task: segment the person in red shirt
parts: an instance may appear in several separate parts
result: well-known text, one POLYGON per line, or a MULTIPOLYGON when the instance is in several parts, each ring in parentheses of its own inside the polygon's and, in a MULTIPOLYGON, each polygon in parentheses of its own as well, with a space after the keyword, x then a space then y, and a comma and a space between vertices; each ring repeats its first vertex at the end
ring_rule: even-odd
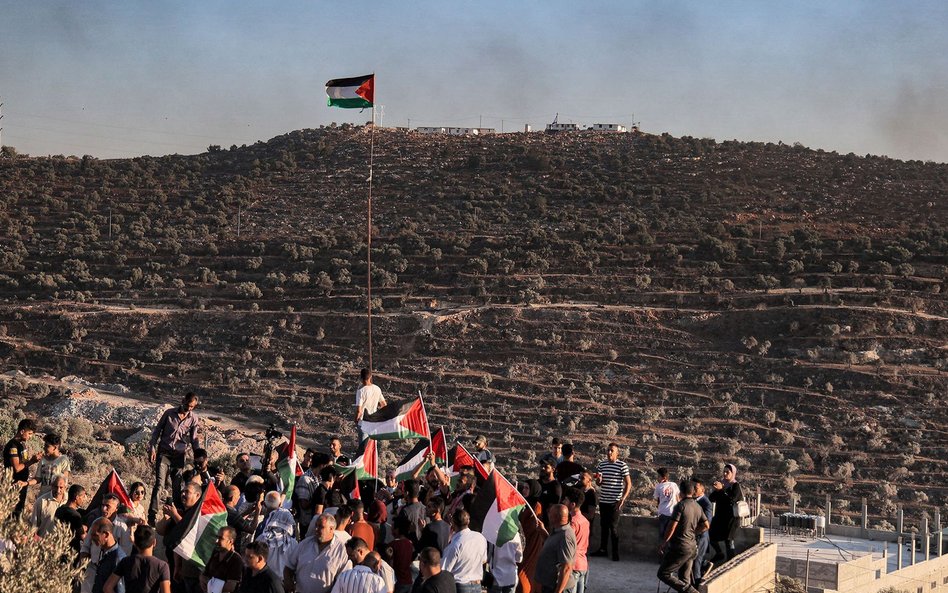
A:
POLYGON ((414 529, 409 520, 403 517, 398 517, 394 523, 393 534, 395 538, 388 546, 386 551, 395 574, 396 579, 395 588, 395 593, 408 593, 413 585, 411 566, 414 559, 414 545, 407 535, 414 529))
POLYGON ((370 551, 375 550, 378 528, 365 520, 364 509, 364 505, 360 499, 351 500, 349 504, 353 512, 348 531, 353 538, 357 537, 365 541, 370 551))
POLYGON ((573 572, 576 582, 573 593, 585 593, 588 573, 588 563, 587 556, 590 533, 590 523, 580 510, 586 496, 581 489, 574 487, 567 487, 564 493, 563 501, 567 506, 569 512, 570 524, 575 533, 576 541, 576 550, 574 559, 573 572))

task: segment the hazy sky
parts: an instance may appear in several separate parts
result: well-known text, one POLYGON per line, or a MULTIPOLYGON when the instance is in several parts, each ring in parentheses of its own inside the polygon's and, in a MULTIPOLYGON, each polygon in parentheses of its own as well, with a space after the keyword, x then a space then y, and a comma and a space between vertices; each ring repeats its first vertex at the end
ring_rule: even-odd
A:
POLYGON ((540 129, 559 112, 561 120, 583 124, 640 121, 643 131, 728 139, 797 142, 829 150, 948 162, 948 1, 821 2, 595 1, 403 0, 395 2, 148 0, 2 0, 0 7, 0 98, 3 102, 2 142, 30 154, 89 154, 100 157, 203 152, 210 143, 227 146, 265 140, 288 131, 336 122, 365 122, 370 114, 326 107, 324 85, 329 78, 377 73, 377 104, 384 105, 383 125, 478 125, 515 130, 528 123, 540 129))

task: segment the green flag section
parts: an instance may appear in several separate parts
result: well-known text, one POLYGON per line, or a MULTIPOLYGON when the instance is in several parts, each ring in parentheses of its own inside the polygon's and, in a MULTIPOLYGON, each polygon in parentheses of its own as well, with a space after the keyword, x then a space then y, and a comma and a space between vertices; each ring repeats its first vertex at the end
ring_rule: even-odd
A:
POLYGON ((181 537, 174 548, 174 552, 183 558, 192 561, 199 567, 203 569, 215 550, 216 540, 219 530, 227 524, 227 511, 213 482, 205 489, 199 502, 185 513, 180 524, 182 528, 178 530, 176 525, 173 535, 181 537))
POLYGON ((326 84, 326 90, 328 98, 327 104, 332 107, 349 108, 371 108, 374 103, 374 74, 363 76, 330 80, 326 84))
POLYGON ((129 512, 133 506, 127 490, 124 484, 116 470, 112 468, 97 490, 87 506, 90 509, 98 509, 102 504, 102 500, 106 494, 115 494, 119 499, 119 512, 124 513, 129 512))
POLYGON ((519 532, 520 527, 519 514, 528 503, 523 497, 497 470, 493 470, 484 484, 480 487, 471 504, 470 513, 472 530, 480 531, 487 541, 499 547, 513 539, 519 532))
POLYGON ((291 430, 289 440, 281 452, 277 465, 277 471, 281 478, 284 493, 291 494, 294 490, 296 478, 303 474, 297 461, 296 452, 296 427, 294 424, 291 430))
POLYGON ((366 436, 376 440, 388 440, 412 438, 430 438, 428 422, 423 402, 420 396, 416 399, 398 406, 391 404, 381 408, 373 414, 364 416, 360 424, 363 432, 366 436))
POLYGON ((356 480, 370 480, 378 478, 378 460, 377 445, 376 441, 371 438, 363 441, 362 451, 348 466, 336 465, 334 466, 341 476, 347 476, 354 474, 356 480))
POLYGON ((487 480, 488 475, 482 464, 473 456, 468 451, 461 443, 457 442, 453 449, 448 454, 447 464, 448 468, 447 474, 450 480, 452 489, 456 487, 458 479, 463 469, 468 468, 473 468, 476 478, 479 483, 487 480))

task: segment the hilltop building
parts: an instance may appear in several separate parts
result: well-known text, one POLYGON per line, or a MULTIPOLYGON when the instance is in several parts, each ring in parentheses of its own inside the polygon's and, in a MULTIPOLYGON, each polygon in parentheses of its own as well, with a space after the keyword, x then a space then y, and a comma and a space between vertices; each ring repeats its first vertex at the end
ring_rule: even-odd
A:
POLYGON ((591 131, 602 132, 609 132, 624 133, 629 130, 624 126, 619 124, 607 123, 598 123, 586 129, 591 131))
POLYGON ((423 134, 444 134, 454 136, 479 135, 487 135, 496 133, 496 128, 481 128, 459 127, 417 127, 416 131, 423 134))

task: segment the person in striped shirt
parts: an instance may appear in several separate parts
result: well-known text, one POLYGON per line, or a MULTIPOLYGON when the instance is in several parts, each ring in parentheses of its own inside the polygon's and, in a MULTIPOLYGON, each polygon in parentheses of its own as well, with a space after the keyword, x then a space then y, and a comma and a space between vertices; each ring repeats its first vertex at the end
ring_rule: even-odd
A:
POLYGON ((599 509, 601 520, 601 534, 599 550, 591 555, 596 556, 607 556, 607 543, 611 542, 611 556, 613 561, 619 561, 618 548, 618 524, 621 510, 630 494, 632 486, 629 468, 625 462, 618 459, 620 449, 616 443, 610 443, 607 450, 607 460, 600 462, 597 467, 596 480, 600 487, 599 509))
POLYGON ((374 572, 379 567, 377 558, 369 555, 371 551, 365 541, 358 537, 354 537, 345 543, 346 551, 353 568, 343 571, 337 579, 332 589, 332 593, 388 593, 384 579, 374 572))

